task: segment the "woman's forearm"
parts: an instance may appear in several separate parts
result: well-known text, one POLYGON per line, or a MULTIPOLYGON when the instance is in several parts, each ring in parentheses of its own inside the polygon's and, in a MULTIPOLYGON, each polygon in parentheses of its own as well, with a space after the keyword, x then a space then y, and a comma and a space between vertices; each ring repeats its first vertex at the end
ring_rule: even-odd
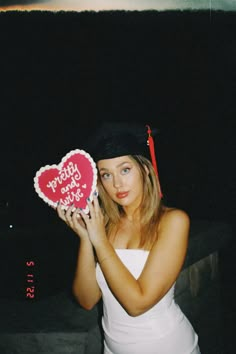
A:
POLYGON ((96 275, 95 270, 96 264, 94 256, 93 248, 89 240, 83 240, 81 239, 79 248, 78 253, 78 257, 76 269, 72 287, 73 293, 76 298, 81 306, 89 310, 100 300, 101 294, 99 287, 96 280, 96 275))
POLYGON ((119 258, 110 243, 106 241, 95 246, 97 257, 102 271, 111 290, 121 304, 127 312, 131 315, 136 315, 136 304, 138 305, 142 300, 142 291, 140 287, 138 282, 124 265, 119 258))

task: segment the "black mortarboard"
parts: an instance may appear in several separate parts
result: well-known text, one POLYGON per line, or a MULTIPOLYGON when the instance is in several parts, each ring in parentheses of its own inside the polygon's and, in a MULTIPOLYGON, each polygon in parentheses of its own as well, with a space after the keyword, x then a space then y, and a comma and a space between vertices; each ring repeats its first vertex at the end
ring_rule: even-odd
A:
POLYGON ((147 125, 135 122, 129 122, 117 121, 119 122, 104 121, 90 138, 86 148, 86 151, 91 155, 95 162, 106 159, 110 159, 116 157, 128 155, 141 155, 147 158, 151 161, 158 178, 159 188, 161 199, 163 195, 160 186, 156 159, 154 142, 152 136, 156 134, 156 129, 153 130, 147 125))
POLYGON ((102 123, 102 124, 95 133, 95 134, 91 136, 87 150, 94 160, 97 162, 98 160, 112 158, 127 155, 142 155, 150 159, 151 159, 149 148, 147 143, 148 139, 148 135, 147 128, 144 124, 133 122, 125 122, 121 121, 115 122, 108 121, 102 123))
POLYGON ((120 121, 116 122, 108 121, 104 121, 101 125, 89 139, 86 150, 96 162, 100 160, 118 157, 128 155, 141 155, 147 158, 151 161, 158 178, 159 188, 161 197, 163 196, 161 190, 159 180, 157 164, 155 154, 155 148, 152 136, 156 134, 157 130, 153 130, 147 125, 135 122, 126 122, 120 121))

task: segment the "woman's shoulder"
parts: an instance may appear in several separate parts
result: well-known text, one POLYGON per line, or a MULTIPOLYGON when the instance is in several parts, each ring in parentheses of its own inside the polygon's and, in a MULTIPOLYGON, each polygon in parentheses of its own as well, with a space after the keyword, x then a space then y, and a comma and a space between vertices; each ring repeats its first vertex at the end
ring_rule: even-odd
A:
POLYGON ((190 222, 190 218, 186 211, 184 211, 184 210, 172 207, 164 207, 164 208, 160 221, 160 229, 166 228, 167 226, 174 227, 189 227, 190 222))

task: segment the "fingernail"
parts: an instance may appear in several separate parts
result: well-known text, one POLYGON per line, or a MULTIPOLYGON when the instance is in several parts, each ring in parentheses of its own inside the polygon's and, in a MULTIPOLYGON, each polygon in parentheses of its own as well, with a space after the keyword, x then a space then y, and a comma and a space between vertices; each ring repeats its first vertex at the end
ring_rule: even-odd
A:
POLYGON ((90 198, 89 197, 86 199, 88 201, 86 202, 90 202, 90 198))
POLYGON ((98 192, 96 191, 92 194, 96 197, 98 196, 98 192))

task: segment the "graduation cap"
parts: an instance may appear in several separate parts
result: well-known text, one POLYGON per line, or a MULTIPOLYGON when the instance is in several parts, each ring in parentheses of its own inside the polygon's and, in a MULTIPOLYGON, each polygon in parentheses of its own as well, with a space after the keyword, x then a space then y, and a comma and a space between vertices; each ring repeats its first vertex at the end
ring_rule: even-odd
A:
MULTIPOLYGON (((151 130, 150 126, 136 122, 120 121, 116 122, 108 121, 104 121, 96 131, 89 139, 86 150, 96 162, 103 159, 108 159, 128 155, 141 155, 151 160, 153 166, 159 180, 153 137, 157 133, 156 129, 151 130)), ((160 188, 160 193, 162 198, 162 193, 160 188)))

